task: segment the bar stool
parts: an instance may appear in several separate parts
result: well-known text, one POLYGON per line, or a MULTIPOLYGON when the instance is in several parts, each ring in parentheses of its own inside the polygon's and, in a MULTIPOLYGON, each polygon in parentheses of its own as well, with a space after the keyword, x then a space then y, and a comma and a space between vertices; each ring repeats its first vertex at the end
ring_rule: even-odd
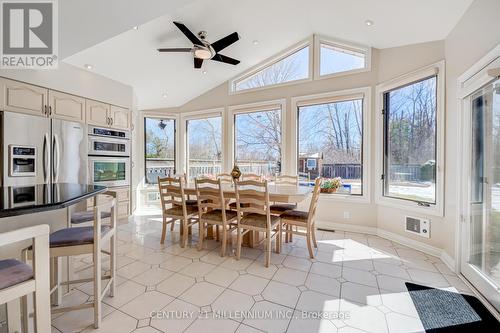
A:
MULTIPOLYGON (((94 217, 94 225, 92 226, 65 228, 54 232, 50 234, 49 243, 50 248, 49 255, 51 259, 51 285, 50 294, 59 291, 60 285, 68 285, 93 281, 94 285, 94 297, 93 301, 79 305, 57 308, 52 310, 52 314, 65 312, 89 308, 93 308, 94 312, 94 328, 99 328, 102 316, 102 300, 108 291, 110 296, 113 297, 115 293, 116 261, 116 199, 113 199, 108 202, 98 204, 97 200, 94 201, 93 211, 94 217), (92 253, 94 273, 92 278, 79 279, 62 282, 59 281, 59 275, 58 258, 80 255, 92 253), (101 252, 110 256, 110 271, 109 275, 101 275, 101 252), (110 224, 102 224, 101 217, 103 211, 110 211, 110 224), (102 280, 108 280, 107 284, 102 288, 102 280), (104 250, 103 246, 109 244, 109 251, 104 250)), ((27 299, 24 296, 22 301, 24 318, 28 317, 27 299)), ((23 260, 27 261, 32 249, 31 247, 23 250, 23 260)))
MULTIPOLYGON (((19 298, 25 298, 29 293, 34 293, 34 305, 35 309, 34 326, 37 333, 47 333, 51 332, 51 328, 49 284, 49 225, 39 225, 0 234, 0 246, 7 245, 30 239, 32 239, 33 257, 33 267, 14 259, 0 260, 0 304, 7 303, 7 316, 9 332, 17 332, 21 331, 20 326, 21 322, 20 313, 19 298)), ((26 315, 23 319, 23 332, 27 332, 28 328, 26 315)))

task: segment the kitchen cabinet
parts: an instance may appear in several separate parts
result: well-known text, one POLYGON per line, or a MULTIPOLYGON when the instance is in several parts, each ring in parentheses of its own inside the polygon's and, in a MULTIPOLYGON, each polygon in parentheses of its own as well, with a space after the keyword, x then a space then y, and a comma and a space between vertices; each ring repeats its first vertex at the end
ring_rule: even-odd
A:
POLYGON ((110 111, 111 125, 112 128, 127 130, 130 130, 131 126, 130 125, 130 114, 129 110, 121 107, 111 105, 110 111))
MULTIPOLYGON (((130 188, 127 186, 123 187, 109 188, 109 191, 114 191, 116 194, 117 214, 117 218, 120 219, 128 217, 130 214, 130 188)), ((89 210, 93 209, 94 202, 94 198, 88 198, 87 201, 87 209, 89 210)), ((111 196, 106 196, 105 199, 102 196, 97 200, 111 200, 111 196)))
POLYGON ((48 97, 48 89, 12 80, 0 78, 1 95, 0 100, 0 108, 5 111, 19 112, 42 116, 46 115, 46 109, 48 97))
POLYGON ((52 118, 56 118, 64 120, 80 122, 85 122, 85 99, 81 97, 76 96, 60 92, 49 90, 49 113, 52 118))
POLYGON ((105 103, 100 102, 87 99, 86 102, 86 120, 87 124, 104 127, 110 127, 109 113, 110 115, 110 105, 105 103))

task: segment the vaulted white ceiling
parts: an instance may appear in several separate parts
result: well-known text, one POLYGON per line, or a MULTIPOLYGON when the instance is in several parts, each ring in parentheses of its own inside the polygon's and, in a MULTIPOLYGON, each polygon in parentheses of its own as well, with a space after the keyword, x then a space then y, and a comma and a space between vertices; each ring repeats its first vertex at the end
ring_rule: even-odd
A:
POLYGON ((186 1, 90 0, 84 1, 66 0, 60 11, 73 14, 61 19, 61 28, 68 27, 61 38, 61 53, 67 62, 79 67, 91 63, 94 72, 132 86, 136 92, 140 109, 178 106, 207 91, 295 43, 315 34, 346 40, 378 48, 385 48, 436 40, 444 39, 458 21, 473 0, 316 0, 312 1, 294 0, 197 0, 186 1), (201 71, 194 69, 192 56, 188 54, 160 54, 155 50, 160 47, 188 47, 193 46, 171 22, 175 20, 183 22, 195 33, 201 30, 208 31, 207 40, 212 42, 237 30, 241 39, 220 53, 242 60, 238 67, 206 60, 201 71), (366 20, 374 21, 374 25, 370 27, 365 24, 366 20), (71 16, 79 17, 78 22, 72 22, 71 16), (131 28, 136 25, 140 25, 138 31, 131 28), (252 43, 258 39, 258 46, 252 43))

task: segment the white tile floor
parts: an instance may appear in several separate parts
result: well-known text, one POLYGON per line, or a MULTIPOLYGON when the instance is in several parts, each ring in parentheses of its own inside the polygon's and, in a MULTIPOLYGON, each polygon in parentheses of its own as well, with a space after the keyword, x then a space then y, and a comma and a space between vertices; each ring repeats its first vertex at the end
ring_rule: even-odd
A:
MULTIPOLYGON (((469 293, 467 288, 439 259, 375 236, 343 232, 317 231, 318 247, 315 260, 309 259, 304 238, 295 236, 293 243, 284 244, 282 254, 272 254, 272 266, 265 269, 262 249, 243 248, 241 260, 235 261, 230 247, 228 257, 219 257, 219 242, 207 240, 204 251, 196 251, 197 230, 193 230, 190 247, 183 249, 178 246, 178 238, 170 238, 163 247, 159 242, 161 219, 157 217, 136 217, 133 221, 119 227, 118 287, 116 297, 105 299, 103 322, 99 332, 141 333, 158 332, 326 332, 420 332, 423 328, 404 284, 407 281, 469 293)), ((58 315, 53 320, 53 332, 92 332, 92 310, 84 310, 58 315)), ((63 299, 66 304, 80 304, 92 296, 91 283, 79 286, 63 299)), ((88 257, 80 257, 76 264, 82 277, 92 272, 85 268, 90 262, 88 257)))

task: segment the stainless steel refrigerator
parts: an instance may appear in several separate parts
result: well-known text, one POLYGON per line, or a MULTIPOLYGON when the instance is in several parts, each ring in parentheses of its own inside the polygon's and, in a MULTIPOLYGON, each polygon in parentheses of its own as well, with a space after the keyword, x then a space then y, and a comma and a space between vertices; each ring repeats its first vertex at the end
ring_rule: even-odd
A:
POLYGON ((87 142, 86 125, 81 123, 11 112, 0 112, 0 130, 2 161, 0 165, 2 175, 1 182, 2 186, 27 186, 35 184, 74 183, 87 184, 87 142))

